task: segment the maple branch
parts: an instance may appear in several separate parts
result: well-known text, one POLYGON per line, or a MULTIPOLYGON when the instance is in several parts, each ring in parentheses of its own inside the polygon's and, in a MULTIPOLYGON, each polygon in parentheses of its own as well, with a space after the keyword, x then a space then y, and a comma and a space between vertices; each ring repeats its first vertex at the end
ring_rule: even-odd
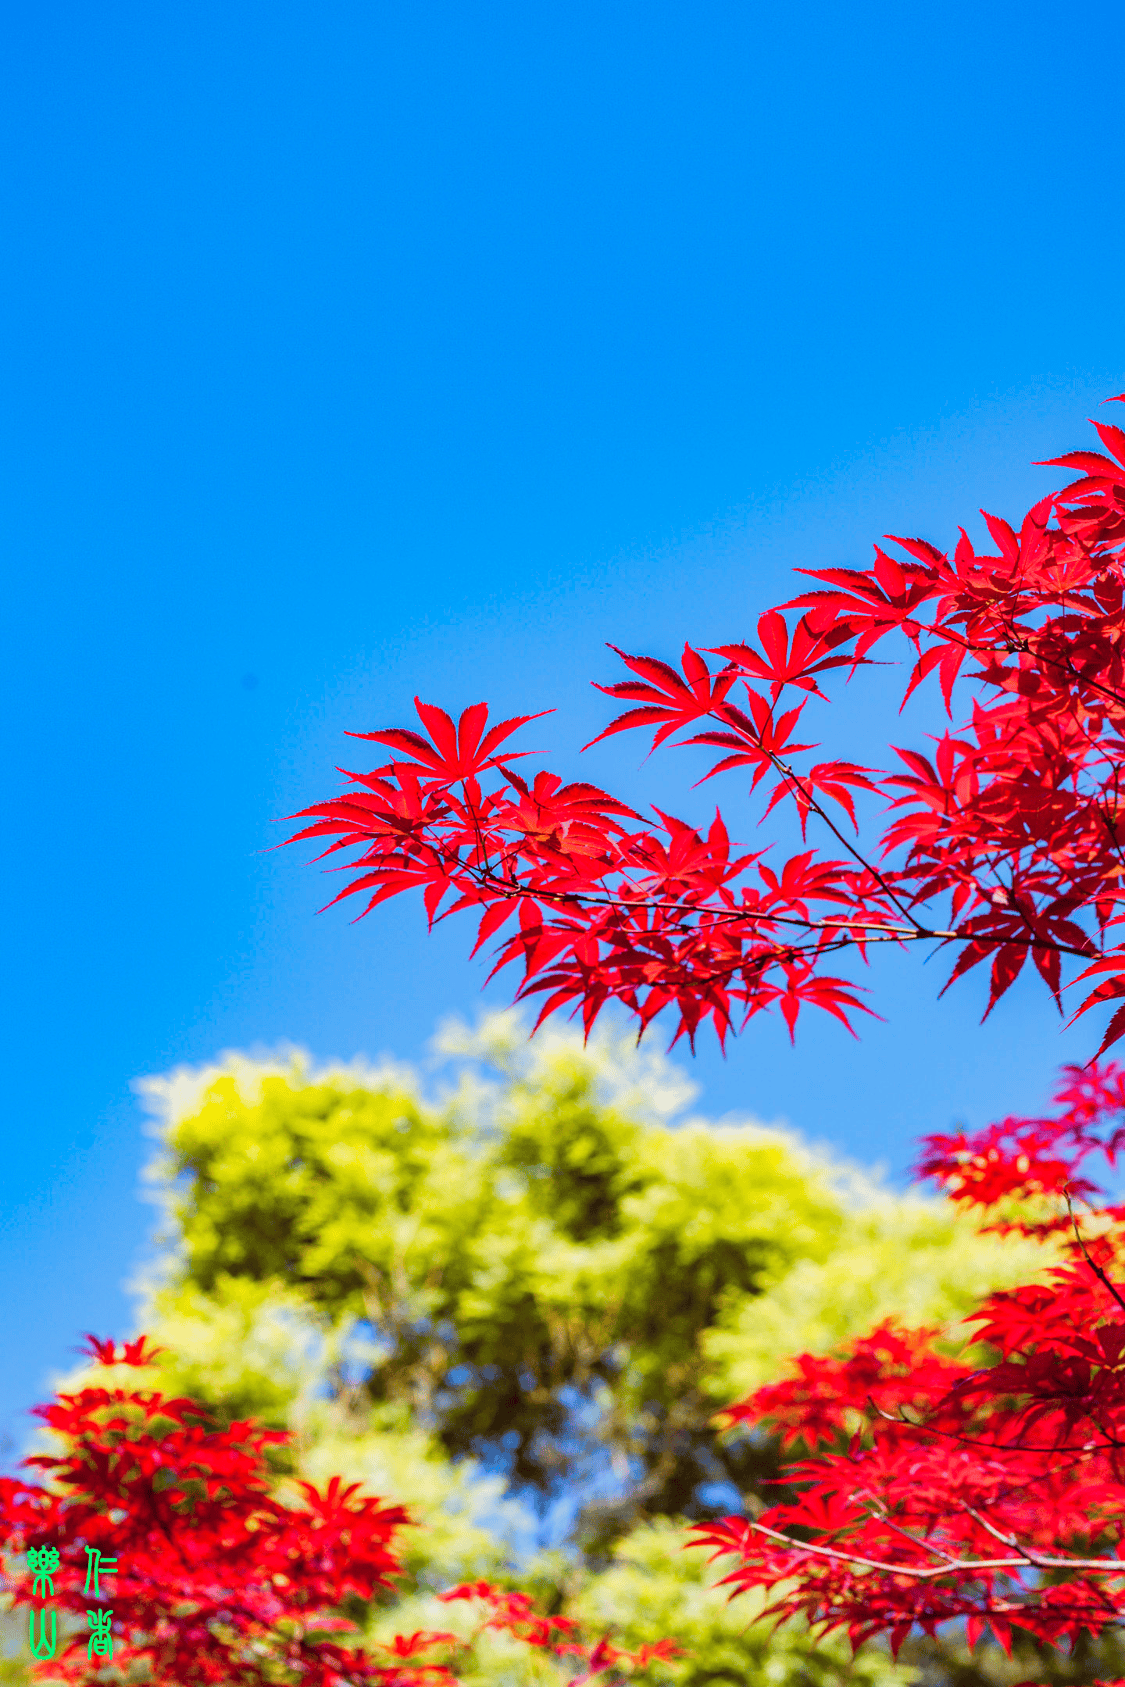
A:
POLYGON ((1121 1308, 1125 1311, 1125 1299, 1102 1268, 1091 1257, 1074 1215, 1069 1188, 1065 1188, 1063 1192, 1077 1243, 1088 1266, 1097 1278, 1109 1292, 1121 1308))
MULTIPOLYGON (((819 816, 840 843, 860 866, 872 876, 898 909, 903 918, 916 929, 920 929, 919 924, 878 869, 866 860, 834 823, 812 791, 791 766, 763 744, 759 733, 757 749, 766 756, 777 772, 797 786, 809 808, 819 816)), ((730 721, 713 710, 708 710, 710 717, 730 726, 730 721)))
MULTIPOLYGON (((631 907, 708 917, 717 924, 765 923, 794 925, 808 931, 837 927, 884 935, 884 940, 906 941, 923 940, 987 943, 991 947, 1014 946, 1060 953, 1088 960, 1091 951, 1041 937, 1029 926, 1031 935, 1025 940, 925 926, 907 911, 910 926, 892 926, 883 921, 869 921, 853 916, 824 916, 818 919, 807 919, 770 910, 727 909, 701 903, 685 911, 684 903, 634 893, 631 907)), ((446 849, 439 841, 427 840, 426 845, 443 864, 512 900, 530 897, 536 901, 613 910, 622 906, 620 897, 609 893, 599 896, 578 890, 556 890, 545 885, 530 889, 514 877, 501 877, 488 864, 488 851, 480 845, 486 866, 462 859, 457 849, 446 849)), ((814 797, 810 803, 862 867, 871 872, 898 907, 902 905, 891 887, 840 834, 814 797)), ((479 818, 469 804, 465 805, 473 817, 474 831, 480 836, 479 818)), ((697 929, 683 920, 679 929, 686 933, 697 929)), ((519 851, 515 846, 507 859, 519 861, 519 851)), ((1027 925, 1026 915, 1013 898, 1013 904, 1027 925)), ((438 921, 447 917, 453 910, 448 909, 437 916, 438 921)), ((879 937, 865 938, 861 941, 879 941, 879 937)), ((352 871, 351 865, 334 870, 352 871)))
POLYGON ((1048 666, 1053 666, 1068 674, 1070 678, 1080 685, 1085 685, 1099 692, 1121 709, 1125 710, 1125 696, 1104 685, 1090 675, 1081 673, 1075 668, 1072 659, 1068 656, 1063 663, 1056 661, 1042 651, 1035 651, 1036 659, 1048 666))
MULTIPOLYGON (((1023 1555, 1014 1558, 990 1560, 949 1557, 946 1566, 914 1566, 898 1562, 894 1563, 873 1559, 861 1554, 841 1551, 812 1542, 802 1542, 760 1523, 748 1520, 744 1526, 785 1544, 792 1552, 807 1553, 893 1575, 904 1575, 919 1580, 931 1580, 954 1573, 979 1572, 1008 1568, 1077 1569, 1108 1574, 1125 1574, 1125 1559, 1033 1558, 1023 1555)), ((918 1547, 924 1547, 926 1542, 916 1541, 918 1547)))
MULTIPOLYGON (((855 943, 880 940, 906 942, 924 940, 988 944, 990 948, 1009 946, 1069 955, 1081 959, 1089 959, 1091 951, 1032 933, 1025 939, 927 927, 907 913, 910 926, 899 926, 842 915, 807 919, 770 910, 726 909, 703 903, 685 910, 683 903, 635 893, 629 906, 683 915, 679 929, 687 934, 699 928, 687 923, 687 915, 706 916, 716 924, 731 925, 757 923, 791 925, 810 932, 838 927, 844 930, 859 929, 865 932, 884 935, 857 939, 855 943)), ((511 900, 530 898, 536 901, 613 910, 623 906, 620 897, 607 893, 600 896, 577 890, 556 890, 546 886, 530 889, 517 881, 497 877, 492 871, 461 860, 455 852, 442 853, 440 845, 430 845, 447 863, 511 900)), ((440 920, 449 916, 451 908, 436 916, 440 920)), ((854 858, 866 867, 862 857, 852 850, 854 858)))
MULTIPOLYGON (((545 769, 529 783, 515 776, 497 747, 531 716, 504 721, 484 737, 487 708, 474 703, 456 724, 444 711, 415 699, 426 737, 405 728, 365 735, 411 758, 353 777, 376 794, 303 811, 323 818, 297 836, 343 833, 331 851, 366 838, 370 851, 349 891, 376 887, 367 908, 405 890, 422 889, 431 926, 450 891, 456 907, 483 906, 476 948, 505 921, 504 902, 521 902, 521 931, 504 939, 498 965, 524 958, 523 991, 552 987, 544 1014, 581 1004, 588 1023, 615 996, 647 1025, 664 1003, 677 1005, 682 1033, 710 1017, 725 1037, 733 995, 752 1012, 780 1001, 790 1029, 803 1005, 817 1005, 844 1018, 857 1005, 852 984, 816 975, 821 956, 870 943, 929 941, 960 946, 950 982, 983 960, 991 960, 990 1007, 1010 988, 1029 954, 1058 1003, 1061 958, 1107 957, 1119 971, 1093 988, 1078 1011, 1125 996, 1125 944, 1112 944, 1106 929, 1125 899, 1125 836, 1117 833, 1125 696, 1121 690, 1125 433, 1095 424, 1114 459, 1083 451, 1056 461, 1087 472, 1072 488, 1037 502, 1018 529, 986 516, 1001 556, 979 556, 964 532, 952 560, 921 539, 896 541, 921 567, 878 553, 871 569, 804 570, 827 586, 766 612, 757 625, 761 651, 741 644, 707 652, 730 658, 720 672, 687 644, 679 673, 661 660, 618 653, 638 678, 600 689, 643 706, 625 711, 595 739, 657 722, 652 748, 689 726, 718 725, 695 740, 734 748, 710 772, 753 763, 753 786, 773 772, 766 813, 788 796, 796 803, 803 838, 814 813, 842 849, 836 862, 795 854, 778 873, 760 868, 766 892, 743 881, 744 908, 733 907, 732 884, 755 856, 733 863, 721 815, 706 838, 664 815, 664 831, 630 833, 620 819, 639 815, 588 784, 567 785, 545 769), (813 745, 788 744, 805 703, 781 716, 778 705, 788 687, 823 698, 815 675, 868 661, 871 646, 899 630, 917 656, 905 694, 938 671, 950 721, 952 689, 974 659, 972 721, 942 734, 935 765, 915 750, 901 750, 905 776, 833 761, 799 772, 791 757, 813 745), (876 866, 860 836, 852 786, 888 795, 902 785, 876 855, 905 847, 904 867, 876 866), (920 916, 948 891, 953 909, 945 926, 932 927, 920 916), (749 715, 726 700, 736 683, 749 692, 749 715), (487 772, 507 783, 483 796, 478 778, 487 772), (838 802, 854 824, 854 841, 833 817, 838 802), (782 986, 768 970, 799 964, 782 986), (789 609, 806 609, 795 628, 784 619, 789 609), (1083 931, 1096 918, 1098 940, 1083 931)), ((1125 1035, 1124 1002, 1105 1032, 1109 1043, 1125 1035)))
POLYGON ((946 1550, 924 1538, 921 1539, 911 1534, 909 1530, 894 1522, 889 1513, 889 1509, 874 1496, 870 1496, 871 1504, 875 1507, 878 1518, 882 1526, 900 1536, 912 1545, 928 1551, 949 1565, 955 1565, 956 1561, 946 1550))
MULTIPOLYGON (((1089 1459, 1099 1448, 1097 1442, 1089 1442, 1077 1447, 1058 1441, 1048 1444, 1038 1444, 1021 1441, 1015 1443, 988 1439, 942 1428, 922 1419, 916 1420, 905 1416, 906 1407, 900 1407, 897 1414, 880 1407, 869 1395, 868 1404, 872 1412, 886 1422, 947 1440, 967 1448, 996 1454, 1013 1451, 1013 1446, 1021 1453, 1039 1453, 1089 1459)), ((1092 1419, 1100 1430, 1106 1447, 1117 1449, 1125 1446, 1125 1441, 1112 1437, 1096 1419, 1092 1419)), ((972 1374, 978 1378, 983 1372, 977 1372, 972 1374)))
MULTIPOLYGON (((1032 1566, 1041 1569, 1055 1569, 1059 1567, 1059 1561, 1051 1561, 1038 1555, 1012 1535, 1006 1535, 996 1528, 985 1516, 967 1502, 963 1502, 962 1508, 966 1514, 970 1516, 992 1537, 1010 1549, 1024 1555, 1032 1566)), ((1065 1563, 1074 1563, 1076 1567, 1088 1568, 1102 1561, 1093 1560, 1080 1564, 1076 1561, 1066 1560, 1065 1563)), ((1125 1562, 1120 1567, 1125 1571, 1125 1562)))
MULTIPOLYGON (((1067 675, 1077 683, 1088 685, 1125 710, 1125 695, 1115 691, 1089 676, 1078 671, 1069 657, 1062 661, 1054 659, 1041 649, 1033 650, 1026 632, 1021 629, 1017 635, 1014 630, 1016 625, 1014 620, 1008 624, 1013 630, 1005 642, 1004 648, 1011 654, 1017 653, 1034 655, 1035 659, 1067 675)), ((918 626, 920 631, 949 643, 957 645, 976 660, 984 660, 985 656, 995 654, 996 645, 978 645, 955 632, 952 626, 921 622, 918 626)))

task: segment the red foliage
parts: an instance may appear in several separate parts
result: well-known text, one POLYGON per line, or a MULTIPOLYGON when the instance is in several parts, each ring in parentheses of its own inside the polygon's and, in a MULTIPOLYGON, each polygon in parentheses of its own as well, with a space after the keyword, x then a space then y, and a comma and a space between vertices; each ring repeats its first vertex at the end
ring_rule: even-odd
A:
POLYGON ((485 1581, 460 1585, 438 1596, 444 1601, 481 1600, 489 1613, 482 1621, 482 1628, 502 1630, 532 1645, 549 1649, 557 1655, 578 1657, 587 1668, 567 1685, 573 1687, 616 1665, 624 1664, 631 1670, 641 1670, 653 1661, 666 1661, 680 1654, 681 1649, 669 1639, 643 1645, 634 1653, 616 1648, 605 1637, 592 1648, 578 1643, 578 1625, 573 1620, 557 1616, 545 1617, 536 1612, 529 1597, 521 1592, 497 1589, 485 1581))
MULTIPOLYGON (((977 1133, 937 1134, 923 1138, 924 1152, 915 1168, 922 1177, 935 1179, 954 1202, 964 1207, 986 1209, 992 1219, 987 1228, 1037 1233, 1070 1229, 1069 1202, 1105 1194, 1101 1188, 1077 1172, 1090 1153, 1102 1153, 1113 1168, 1125 1141, 1125 1074, 1116 1065, 1093 1062, 1088 1067, 1066 1066, 1054 1098, 1063 1111, 1051 1118, 1007 1118, 977 1133), (1035 1205, 997 1216, 993 1210, 1012 1201, 1035 1205)), ((1106 1207, 1105 1212, 1117 1215, 1119 1209, 1106 1207)))
POLYGON ((858 1419, 874 1400, 880 1410, 898 1414, 905 1406, 920 1411, 961 1377, 960 1367, 932 1353, 935 1329, 905 1330, 888 1320, 867 1336, 854 1341, 846 1354, 838 1358, 803 1355, 793 1361, 793 1375, 760 1388, 750 1398, 727 1409, 723 1415, 731 1424, 767 1422, 779 1432, 784 1452, 801 1442, 811 1447, 854 1431, 858 1419))
MULTIPOLYGON (((249 1687, 288 1682, 305 1687, 416 1687, 458 1680, 457 1662, 471 1646, 446 1631, 397 1635, 381 1659, 335 1638, 357 1628, 340 1610, 351 1600, 366 1602, 389 1589, 398 1567, 394 1539, 408 1514, 332 1477, 324 1491, 300 1481, 303 1504, 285 1505, 275 1495, 266 1453, 289 1436, 244 1421, 216 1430, 199 1403, 138 1389, 90 1387, 35 1408, 36 1415, 61 1439, 62 1451, 28 1458, 24 1465, 42 1471, 48 1484, 0 1477, 0 1548, 7 1557, 5 1583, 17 1605, 79 1619, 56 1658, 33 1665, 39 1677, 93 1683, 104 1659, 89 1655, 88 1609, 112 1611, 113 1663, 123 1669, 143 1661, 155 1682, 197 1687, 234 1682, 249 1687), (59 1550, 49 1597, 35 1591, 32 1570, 14 1556, 42 1546, 59 1550), (118 1562, 96 1599, 86 1593, 87 1546, 118 1562)), ((538 1616, 527 1596, 481 1583, 452 1590, 445 1599, 477 1599, 484 1610, 477 1631, 503 1629, 530 1646, 581 1660, 581 1682, 632 1658, 601 1641, 584 1645, 568 1619, 538 1616)), ((103 1365, 147 1366, 155 1355, 143 1338, 123 1346, 89 1337, 90 1356, 103 1365)), ((664 1641, 644 1658, 669 1656, 674 1649, 664 1641)))
MULTIPOLYGON (((730 1517, 700 1529, 697 1542, 737 1561, 725 1581, 736 1591, 764 1587, 776 1595, 772 1611, 846 1629, 854 1643, 885 1631, 897 1648, 915 1624, 928 1633, 947 1620, 963 1620, 973 1643, 988 1626, 1006 1649, 1016 1628, 1051 1644, 1117 1626, 1125 1581, 1125 1295, 1116 1280, 1125 1265, 1125 1229, 1120 1208, 1093 1209, 1074 1225, 1067 1257, 1040 1283, 990 1295, 971 1318, 985 1353, 955 1360, 934 1351, 935 1331, 903 1331, 886 1325, 834 1357, 802 1356, 785 1380, 761 1389, 729 1411, 730 1421, 780 1433, 784 1449, 801 1444, 806 1454, 785 1469, 784 1481, 797 1495, 750 1517, 730 1517)), ((1013 1197, 1033 1196, 1036 1203, 1023 1229, 1055 1228, 1055 1216, 1038 1217, 1042 1197, 1074 1196, 1073 1165, 1098 1146, 1111 1161, 1120 1147, 1125 1073, 1111 1066, 1064 1073, 1057 1119, 1007 1120, 974 1138, 931 1138, 923 1169, 946 1181, 956 1176, 955 1199, 1008 1214, 1013 1197)))
MULTIPOLYGON (((301 812, 312 821, 296 838, 331 838, 326 854, 359 847, 343 896, 367 895, 365 911, 406 890, 421 889, 429 920, 470 908, 479 914, 477 948, 513 919, 495 966, 522 965, 518 997, 543 997, 541 1018, 565 1006, 580 1013, 587 1030, 608 1000, 623 1002, 644 1028, 666 1007, 689 1039, 709 1020, 720 1038, 759 1011, 779 1008, 792 1032, 802 1006, 815 1005, 845 1021, 861 1005, 854 984, 825 970, 831 956, 881 943, 929 943, 957 950, 950 982, 984 961, 991 967, 987 1013, 1031 958, 1059 1005, 1063 959, 1084 963, 1081 979, 1099 979, 1076 1012, 1125 997, 1119 804, 1125 727, 1122 558, 1125 547, 1125 432, 1096 425, 1107 453, 1077 452, 1051 461, 1082 476, 1034 505, 1018 527, 985 515, 996 551, 981 555, 963 532, 951 558, 921 539, 895 539, 898 558, 878 548, 869 570, 805 570, 819 585, 758 620, 758 643, 684 649, 680 672, 659 659, 621 655, 633 678, 599 689, 630 706, 598 736, 653 727, 653 748, 671 738, 723 751, 708 775, 747 767, 769 810, 792 801, 803 829, 811 814, 832 834, 832 857, 804 851, 773 868, 756 852, 734 850, 720 813, 705 833, 655 808, 651 822, 592 785, 517 773, 508 740, 532 715, 487 728, 484 703, 464 710, 458 726, 438 707, 416 703, 427 736, 406 729, 360 735, 390 748, 394 757, 369 773, 352 773, 349 793, 301 812), (794 742, 805 707, 831 669, 856 670, 892 634, 912 660, 906 696, 935 675, 951 721, 955 686, 970 689, 968 718, 936 740, 932 755, 900 748, 894 772, 811 758, 816 745, 794 742), (880 837, 860 840, 854 793, 883 794, 891 811, 880 837)), ((1125 1002, 1110 1019, 1102 1049, 1125 1033, 1125 1002)))

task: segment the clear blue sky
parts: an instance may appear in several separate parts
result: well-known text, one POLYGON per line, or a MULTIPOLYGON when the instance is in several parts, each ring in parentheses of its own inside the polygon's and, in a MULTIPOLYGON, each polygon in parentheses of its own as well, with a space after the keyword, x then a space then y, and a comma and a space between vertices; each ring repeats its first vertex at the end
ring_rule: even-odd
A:
MULTIPOLYGON (((604 640, 659 654, 748 635, 758 610, 787 594, 789 567, 861 562, 887 529, 948 540, 979 505, 1016 515, 1049 481, 1030 461, 1076 445, 1098 400, 1125 387, 1122 222, 1114 207, 1125 17, 1120 4, 774 5, 616 0, 549 3, 65 4, 5 7, 3 62, 6 632, 2 672, 7 768, 3 1278, 7 1300, 0 1416, 19 1440, 26 1406, 84 1329, 124 1333, 130 1312, 122 1291, 151 1219, 134 1194, 144 1148, 130 1080, 229 1048, 296 1040, 321 1055, 421 1054, 438 1016, 481 1001, 463 928, 426 939, 416 907, 394 905, 356 928, 338 911, 315 919, 324 885, 295 852, 269 853, 272 820, 332 790, 345 729, 405 723, 414 691, 455 709, 486 695, 503 713, 557 707, 534 738, 564 772, 607 714, 587 680, 612 674, 604 640)), ((1032 987, 1016 991, 981 1031, 976 987, 936 1005, 939 971, 893 961, 880 967, 883 1011, 857 1046, 827 1021, 789 1047, 778 1027, 758 1026, 722 1063, 710 1049, 696 1063, 706 1111, 752 1110, 901 1171, 917 1131, 1037 1105, 1058 1059, 1086 1054, 1032 987)), ((639 746, 619 740, 584 759, 588 776, 706 815, 670 756, 639 773, 639 746)), ((878 712, 858 695, 838 747, 873 752, 878 712)))

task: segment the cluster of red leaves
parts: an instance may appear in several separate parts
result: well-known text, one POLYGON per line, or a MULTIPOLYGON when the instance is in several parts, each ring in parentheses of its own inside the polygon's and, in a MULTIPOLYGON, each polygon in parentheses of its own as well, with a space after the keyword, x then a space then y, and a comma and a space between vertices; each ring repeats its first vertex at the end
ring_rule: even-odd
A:
MULTIPOLYGON (((103 1584, 101 1605, 112 1611, 113 1663, 121 1669, 143 1663, 153 1682, 198 1687, 237 1683, 245 1687, 439 1687, 459 1680, 458 1663, 474 1644, 445 1631, 398 1635, 379 1657, 334 1638, 357 1628, 340 1609, 388 1591, 398 1568, 393 1539, 408 1515, 332 1478, 323 1492, 301 1481, 304 1504, 287 1506, 275 1496, 266 1453, 289 1437, 243 1421, 215 1430, 198 1402, 139 1389, 89 1387, 34 1409, 61 1442, 63 1450, 23 1461, 44 1474, 46 1484, 0 1477, 0 1551, 7 1557, 3 1584, 21 1607, 76 1619, 58 1657, 33 1666, 39 1676, 78 1684, 96 1679, 103 1659, 88 1657, 87 1546, 119 1564, 103 1584), (35 1592, 25 1553, 40 1546, 55 1546, 61 1556, 50 1599, 35 1592)), ((669 1641, 635 1655, 615 1651, 606 1641, 583 1644, 572 1621, 537 1616, 527 1596, 479 1584, 452 1589, 444 1598, 478 1600, 483 1612, 477 1632, 503 1629, 529 1646, 581 1661, 573 1687, 618 1666, 641 1667, 676 1651, 669 1641)), ((122 1348, 89 1337, 92 1356, 103 1365, 147 1366, 155 1355, 143 1338, 122 1348)))
MULTIPOLYGON (((962 1620, 973 1644, 988 1627, 1006 1649, 1016 1628, 1054 1645, 1118 1626, 1125 1589, 1125 1296, 1117 1280, 1125 1267, 1125 1229, 1120 1208, 1106 1207, 1074 1224, 1066 1257, 1038 1283, 990 1295, 970 1318, 977 1347, 969 1357, 952 1358, 934 1349, 935 1330, 907 1331, 888 1323, 833 1358, 803 1356, 784 1380, 763 1388, 728 1412, 731 1422, 780 1434, 784 1449, 804 1451, 784 1472, 784 1484, 796 1495, 751 1517, 731 1517, 700 1528, 697 1543, 738 1561, 726 1579, 733 1590, 771 1589, 774 1613, 846 1630, 854 1643, 885 1632, 896 1649, 915 1625, 932 1634, 943 1621, 962 1620)), ((1034 1201, 1023 1229, 1053 1229, 1055 1218, 1041 1216, 1041 1200, 1065 1199, 1075 1163, 1099 1146, 1111 1161, 1122 1144, 1125 1072, 1111 1066, 1066 1072, 1059 1094, 1063 1112, 1056 1120, 1007 1120, 974 1137, 930 1138, 924 1168, 945 1182, 956 1176, 955 1198, 1010 1226, 1011 1201, 1023 1193, 1034 1201)))
POLYGON ((438 1596, 444 1602, 471 1600, 482 1601, 488 1613, 480 1626, 509 1633, 533 1646, 547 1649, 559 1656, 574 1656, 586 1667, 567 1686, 576 1687, 608 1669, 623 1665, 632 1672, 646 1669, 653 1662, 671 1660, 682 1651, 670 1638, 643 1645, 633 1653, 616 1647, 605 1637, 591 1648, 578 1640, 579 1626, 574 1620, 557 1616, 543 1616, 535 1611, 529 1596, 521 1592, 501 1590, 484 1581, 462 1584, 438 1596))
MULTIPOLYGON (((593 785, 518 773, 509 739, 532 715, 487 728, 485 704, 465 709, 457 726, 443 710, 417 702, 422 728, 359 734, 392 750, 393 760, 351 778, 348 794, 302 811, 299 838, 333 838, 326 853, 359 847, 343 896, 368 895, 365 911, 402 892, 421 889, 429 919, 468 908, 480 913, 477 948, 513 919, 495 966, 522 965, 518 997, 543 997, 541 1017, 569 1007, 590 1027, 607 1000, 623 1002, 644 1028, 666 1007, 690 1039, 709 1020, 722 1041, 737 1021, 776 1007, 792 1030, 802 1006, 816 1005, 844 1021, 861 1006, 854 984, 825 970, 831 956, 879 942, 931 942, 958 950, 950 981, 986 960, 991 966, 990 1010, 1031 957, 1058 1003, 1063 957, 1078 959, 1101 980, 1077 1011, 1125 996, 1125 950, 1116 939, 1122 896, 1121 778, 1125 716, 1122 561, 1125 544, 1125 432, 1099 424, 1106 454, 1080 451, 1051 461, 1082 476, 1032 507, 1018 528, 985 515, 996 551, 981 555, 963 532, 952 559, 921 539, 895 539, 898 558, 879 548, 869 570, 803 570, 820 584, 758 620, 758 642, 684 649, 680 672, 658 659, 621 655, 634 678, 599 689, 631 705, 598 736, 652 727, 654 748, 670 738, 722 751, 708 775, 745 768, 771 808, 792 801, 803 828, 812 813, 831 833, 833 856, 805 850, 777 866, 734 848, 720 814, 706 833, 656 808, 651 822, 593 785), (795 742, 804 708, 831 669, 853 670, 892 634, 912 660, 906 695, 935 676, 951 720, 955 682, 972 687, 970 718, 937 740, 933 756, 899 748, 897 772, 810 758, 816 745, 795 742), (861 844, 854 793, 882 794, 892 814, 881 835, 861 844)), ((1125 1005, 1112 1018, 1102 1048, 1125 1032, 1125 1005)))
MULTIPOLYGON (((1112 1063, 1094 1062, 1087 1067, 1065 1066, 1054 1098, 1061 1111, 1050 1117, 1006 1118, 977 1133, 935 1134, 922 1138, 924 1150, 915 1168, 922 1177, 935 1180, 956 1205, 983 1210, 989 1219, 986 1228, 1034 1234, 1071 1230, 1070 1205, 1076 1200, 1088 1202, 1106 1192, 1078 1170, 1091 1154, 1102 1154, 1112 1169, 1125 1143, 1125 1072, 1112 1063)), ((1125 1218, 1125 1207, 1102 1205, 1103 1217, 1125 1218)))

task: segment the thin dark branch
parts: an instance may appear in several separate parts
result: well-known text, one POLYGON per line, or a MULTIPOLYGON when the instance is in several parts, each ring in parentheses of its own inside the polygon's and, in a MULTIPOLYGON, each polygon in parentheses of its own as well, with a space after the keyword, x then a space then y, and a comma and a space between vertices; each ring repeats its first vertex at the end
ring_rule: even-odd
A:
POLYGON ((1121 1308, 1125 1312, 1125 1299, 1106 1273, 1092 1258, 1083 1239, 1074 1214, 1070 1192, 1068 1187, 1063 1192, 1078 1246, 1088 1266, 1097 1278, 1109 1292, 1121 1308))

